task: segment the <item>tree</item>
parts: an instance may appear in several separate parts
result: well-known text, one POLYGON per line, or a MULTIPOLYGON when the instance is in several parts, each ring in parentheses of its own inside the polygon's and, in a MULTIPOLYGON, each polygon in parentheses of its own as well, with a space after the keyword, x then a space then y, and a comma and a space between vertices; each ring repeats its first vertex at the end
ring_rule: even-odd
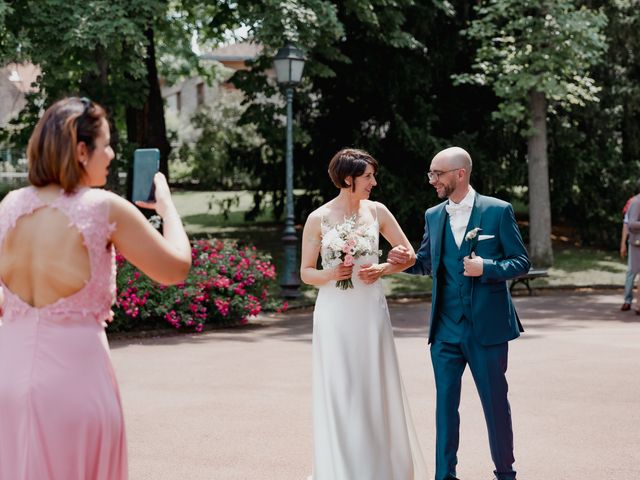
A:
POLYGON ((551 241, 551 215, 548 156, 547 115, 557 108, 569 109, 597 101, 598 88, 589 70, 600 62, 606 47, 604 32, 607 20, 604 14, 584 7, 577 8, 573 0, 491 0, 476 7, 477 17, 464 33, 479 43, 473 68, 476 72, 454 75, 455 82, 490 86, 501 101, 494 116, 517 128, 527 139, 528 181, 529 185, 530 251, 534 265, 547 267, 554 262, 551 241))
MULTIPOLYGON (((203 42, 219 39, 227 29, 235 25, 229 2, 211 2, 192 0, 94 0, 88 9, 87 2, 60 0, 14 2, 9 9, 4 2, 0 3, 0 19, 4 28, 0 35, 0 61, 29 61, 39 66, 42 72, 37 82, 38 91, 29 96, 27 106, 16 123, 22 125, 22 137, 14 140, 24 145, 42 109, 60 97, 73 93, 87 96, 106 106, 113 122, 112 135, 114 143, 118 147, 121 130, 127 131, 128 148, 119 148, 121 154, 139 146, 160 148, 161 154, 161 171, 168 173, 167 163, 170 150, 164 119, 164 106, 160 91, 159 75, 174 79, 180 75, 196 73, 206 77, 210 75, 198 62, 198 58, 191 48, 192 33, 200 31, 203 42)), ((127 154, 122 165, 127 168, 129 163, 127 154)))
POLYGON ((13 10, 7 1, 3 0, 0 0, 0 57, 3 57, 5 52, 11 51, 13 48, 12 42, 13 40, 12 36, 8 30, 5 26, 5 20, 6 16, 10 15, 13 10))
POLYGON ((239 120, 246 107, 242 102, 242 95, 240 91, 220 89, 213 102, 195 113, 188 123, 182 122, 175 116, 170 115, 167 122, 174 133, 179 147, 173 151, 174 155, 172 166, 177 171, 171 178, 187 183, 198 189, 217 190, 243 190, 256 188, 255 179, 246 173, 243 160, 247 153, 262 144, 262 140, 256 133, 256 126, 252 124, 241 125, 239 120))
MULTIPOLYGON (((139 0, 127 2, 94 1, 90 10, 84 2, 71 2, 60 0, 47 0, 40 2, 15 2, 13 10, 5 19, 5 27, 16 36, 16 48, 3 52, 5 61, 29 61, 39 66, 41 73, 37 81, 37 91, 29 95, 27 106, 15 123, 22 127, 18 138, 13 138, 14 142, 24 145, 43 109, 63 95, 75 94, 84 95, 106 106, 115 127, 126 105, 143 104, 146 95, 144 58, 146 40, 144 36, 145 21, 158 5, 154 2, 139 0)), ((116 146, 119 140, 119 128, 112 128, 113 141, 116 146)))
MULTIPOLYGON (((411 239, 420 239, 423 231, 420 213, 438 200, 425 175, 430 160, 439 149, 455 144, 467 147, 474 156, 474 184, 479 190, 511 200, 510 185, 521 185, 525 180, 523 165, 517 161, 520 148, 514 135, 499 128, 489 115, 499 104, 492 90, 473 85, 453 87, 450 76, 454 73, 470 69, 474 49, 470 40, 457 34, 469 23, 475 0, 456 0, 452 2, 366 1, 298 2, 308 6, 322 3, 325 10, 313 9, 315 13, 275 14, 272 9, 267 23, 256 23, 254 35, 260 35, 260 42, 267 45, 264 56, 255 63, 251 71, 237 73, 232 82, 244 90, 250 103, 243 120, 256 124, 265 141, 249 163, 252 177, 259 181, 261 192, 273 191, 276 202, 283 187, 284 169, 281 161, 284 131, 283 124, 272 119, 282 119, 282 103, 259 101, 263 98, 280 98, 274 85, 265 81, 263 70, 271 66, 271 57, 290 27, 307 54, 303 85, 296 90, 294 135, 295 185, 307 188, 307 194, 296 199, 296 215, 302 220, 311 209, 336 193, 326 173, 328 161, 340 147, 355 146, 369 150, 381 163, 380 184, 374 195, 390 207, 411 239)), ((259 2, 251 11, 257 19, 267 14, 259 2)))

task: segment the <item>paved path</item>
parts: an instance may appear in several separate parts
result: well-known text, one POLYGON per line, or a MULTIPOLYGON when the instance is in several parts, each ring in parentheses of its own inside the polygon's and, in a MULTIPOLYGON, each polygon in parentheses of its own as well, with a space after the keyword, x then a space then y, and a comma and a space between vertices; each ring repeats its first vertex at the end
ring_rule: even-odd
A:
MULTIPOLYGON (((311 472, 311 312, 291 312, 260 327, 160 339, 112 342, 112 353, 121 387, 128 431, 131 480, 302 480, 311 472)), ((618 312, 620 294, 560 294, 515 299, 527 333, 510 344, 509 382, 516 443, 516 466, 522 480, 581 480, 640 479, 640 317, 631 312, 618 312)), ((391 305, 391 311, 402 372, 425 457, 432 463, 434 446, 434 386, 426 342, 426 302, 391 305)), ((464 480, 490 480, 492 468, 481 407, 468 369, 464 379, 461 412, 462 431, 458 475, 464 480)))

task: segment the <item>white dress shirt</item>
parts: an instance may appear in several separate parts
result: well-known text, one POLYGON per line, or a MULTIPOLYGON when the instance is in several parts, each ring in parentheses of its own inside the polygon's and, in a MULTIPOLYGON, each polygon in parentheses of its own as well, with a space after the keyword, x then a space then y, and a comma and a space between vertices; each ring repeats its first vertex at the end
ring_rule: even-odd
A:
POLYGON ((445 207, 449 215, 450 226, 457 246, 460 248, 468 225, 475 198, 475 192, 473 188, 469 186, 469 191, 460 203, 456 203, 449 199, 449 203, 445 207))

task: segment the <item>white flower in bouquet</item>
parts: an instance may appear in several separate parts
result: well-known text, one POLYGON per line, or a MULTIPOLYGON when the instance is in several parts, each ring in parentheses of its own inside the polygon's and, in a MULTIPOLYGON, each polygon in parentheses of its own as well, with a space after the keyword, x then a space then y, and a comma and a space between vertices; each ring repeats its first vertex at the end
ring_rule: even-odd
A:
MULTIPOLYGON (((373 251, 370 246, 375 243, 376 236, 367 229, 357 223, 357 217, 354 215, 327 232, 322 239, 322 244, 327 252, 323 259, 330 268, 342 263, 346 266, 352 266, 357 258, 367 255, 375 255, 380 256, 381 252, 380 250, 373 251)), ((353 288, 353 283, 351 278, 344 280, 340 280, 336 282, 336 286, 344 290, 349 288, 353 288)))

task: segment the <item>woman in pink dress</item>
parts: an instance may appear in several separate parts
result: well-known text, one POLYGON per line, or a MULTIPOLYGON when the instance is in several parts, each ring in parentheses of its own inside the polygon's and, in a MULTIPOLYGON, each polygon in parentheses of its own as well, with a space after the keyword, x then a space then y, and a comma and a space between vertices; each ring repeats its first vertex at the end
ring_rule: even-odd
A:
POLYGON ((0 480, 124 480, 128 478, 125 433, 119 390, 112 366, 104 329, 115 295, 114 247, 150 277, 164 284, 176 283, 186 278, 191 262, 190 246, 163 175, 155 175, 156 203, 139 205, 155 209, 164 220, 164 235, 160 235, 131 203, 110 192, 89 188, 104 186, 114 153, 110 145, 110 132, 104 109, 86 99, 73 97, 58 101, 47 110, 36 126, 28 144, 29 176, 30 186, 10 192, 0 204, 0 286, 3 291, 3 316, 0 328, 0 480))

